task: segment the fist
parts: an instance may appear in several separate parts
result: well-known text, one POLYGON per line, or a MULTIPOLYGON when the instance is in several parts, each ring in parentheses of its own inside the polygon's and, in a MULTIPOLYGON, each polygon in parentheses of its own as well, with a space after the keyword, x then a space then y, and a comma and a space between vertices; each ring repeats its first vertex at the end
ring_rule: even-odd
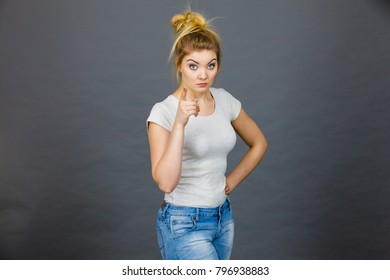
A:
POLYGON ((181 124, 186 125, 188 122, 190 116, 198 116, 199 112, 199 107, 197 99, 192 100, 188 101, 187 98, 187 90, 188 89, 184 88, 181 95, 179 102, 178 111, 177 110, 176 120, 181 124))

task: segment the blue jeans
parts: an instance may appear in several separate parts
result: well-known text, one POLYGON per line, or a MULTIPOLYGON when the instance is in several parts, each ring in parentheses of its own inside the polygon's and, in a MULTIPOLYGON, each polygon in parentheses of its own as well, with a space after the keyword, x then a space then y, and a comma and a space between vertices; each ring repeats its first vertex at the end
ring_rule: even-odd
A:
POLYGON ((177 206, 167 203, 158 211, 157 220, 157 229, 158 241, 162 258, 166 260, 229 260, 233 244, 234 230, 234 222, 229 197, 225 203, 215 208, 198 208, 177 206))

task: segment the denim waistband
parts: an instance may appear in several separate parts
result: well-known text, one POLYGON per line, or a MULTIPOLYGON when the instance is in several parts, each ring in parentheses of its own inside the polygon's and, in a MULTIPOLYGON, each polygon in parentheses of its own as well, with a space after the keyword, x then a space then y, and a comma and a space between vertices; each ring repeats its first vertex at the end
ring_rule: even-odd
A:
POLYGON ((200 208, 192 207, 180 206, 176 206, 167 202, 166 201, 163 207, 162 208, 163 214, 164 216, 167 211, 171 214, 180 215, 186 215, 207 216, 214 216, 218 217, 224 211, 230 209, 230 203, 231 205, 230 199, 228 196, 226 200, 224 203, 217 207, 213 208, 200 208))

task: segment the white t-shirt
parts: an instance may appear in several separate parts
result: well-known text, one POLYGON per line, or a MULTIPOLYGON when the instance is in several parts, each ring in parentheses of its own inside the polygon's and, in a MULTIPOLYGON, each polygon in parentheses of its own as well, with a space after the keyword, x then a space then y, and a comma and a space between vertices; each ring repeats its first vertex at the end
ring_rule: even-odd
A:
MULTIPOLYGON (((229 93, 223 89, 219 88, 210 88, 210 92, 214 98, 215 104, 214 112, 210 115, 206 116, 191 116, 185 128, 184 135, 184 141, 182 161, 182 172, 177 187, 169 194, 165 194, 165 201, 177 206, 208 208, 219 207, 226 199, 225 190, 227 159, 228 153, 232 150, 236 142, 236 133, 230 123, 238 117, 241 107, 241 103, 229 93)), ((175 96, 170 95, 163 101, 155 104, 146 122, 153 122, 171 132, 174 123, 179 101, 175 96)))

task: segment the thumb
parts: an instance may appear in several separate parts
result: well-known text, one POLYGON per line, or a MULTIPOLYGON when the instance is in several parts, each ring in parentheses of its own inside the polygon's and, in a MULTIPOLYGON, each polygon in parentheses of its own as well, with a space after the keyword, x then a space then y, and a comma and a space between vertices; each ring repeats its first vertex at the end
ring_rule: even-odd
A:
POLYGON ((188 100, 187 99, 187 90, 185 87, 182 92, 181 97, 180 99, 184 101, 188 100))

